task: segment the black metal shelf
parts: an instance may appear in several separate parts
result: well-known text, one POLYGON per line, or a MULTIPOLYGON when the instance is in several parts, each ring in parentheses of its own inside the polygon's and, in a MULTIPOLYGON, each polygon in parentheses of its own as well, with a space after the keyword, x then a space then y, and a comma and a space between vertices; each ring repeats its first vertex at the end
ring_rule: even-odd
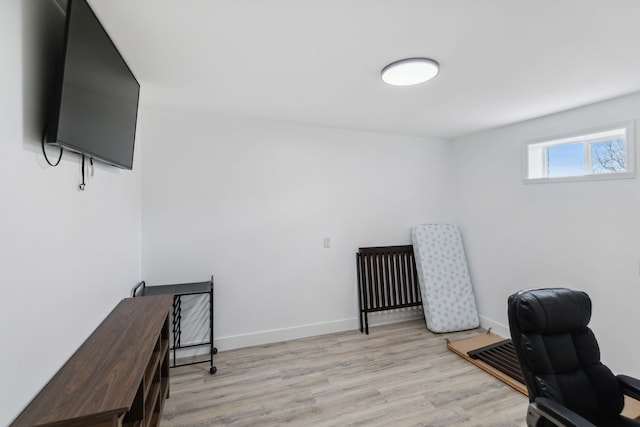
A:
POLYGON ((210 373, 213 374, 218 370, 213 364, 213 356, 217 353, 217 349, 214 345, 213 326, 213 275, 209 281, 203 282, 161 285, 147 286, 145 281, 140 282, 132 291, 132 297, 173 294, 172 324, 173 344, 170 349, 173 353, 173 362, 171 367, 177 367, 210 362, 210 373), (182 345, 181 340, 182 330, 181 326, 182 312, 182 297, 190 295, 198 295, 201 294, 208 294, 209 298, 209 340, 195 344, 182 345), (177 350, 209 345, 210 349, 209 354, 209 359, 200 361, 178 364, 176 362, 176 356, 177 350))

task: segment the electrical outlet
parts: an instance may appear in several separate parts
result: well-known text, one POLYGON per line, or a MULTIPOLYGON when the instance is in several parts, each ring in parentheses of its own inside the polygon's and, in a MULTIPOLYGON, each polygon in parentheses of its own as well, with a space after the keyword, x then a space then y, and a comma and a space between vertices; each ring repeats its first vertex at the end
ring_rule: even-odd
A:
POLYGON ((324 248, 331 248, 331 239, 328 237, 324 237, 324 248))

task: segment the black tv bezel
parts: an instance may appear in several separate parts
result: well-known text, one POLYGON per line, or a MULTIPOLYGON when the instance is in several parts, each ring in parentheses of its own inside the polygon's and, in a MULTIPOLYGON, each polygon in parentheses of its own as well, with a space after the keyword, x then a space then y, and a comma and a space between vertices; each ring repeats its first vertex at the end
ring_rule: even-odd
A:
POLYGON ((50 117, 45 130, 44 138, 47 143, 53 145, 78 153, 99 161, 122 169, 133 170, 133 164, 137 131, 140 96, 140 84, 126 61, 107 32, 102 23, 91 7, 87 0, 67 0, 67 4, 65 20, 64 39, 60 62, 56 70, 54 99, 52 103, 50 117), (62 101, 63 88, 65 80, 69 34, 72 23, 72 3, 76 1, 83 1, 86 5, 93 16, 99 24, 101 30, 104 34, 114 51, 118 56, 126 68, 132 79, 137 84, 137 92, 136 109, 133 132, 133 137, 131 143, 131 158, 129 163, 125 164, 102 156, 87 149, 59 139, 58 136, 58 131, 62 101))

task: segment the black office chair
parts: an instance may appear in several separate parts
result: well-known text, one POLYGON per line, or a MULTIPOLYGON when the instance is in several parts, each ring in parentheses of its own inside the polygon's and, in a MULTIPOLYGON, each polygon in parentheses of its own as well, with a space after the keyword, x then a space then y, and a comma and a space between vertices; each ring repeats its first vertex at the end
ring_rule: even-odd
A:
POLYGON ((591 315, 591 301, 587 293, 563 288, 549 288, 519 291, 508 298, 508 316, 511 336, 527 387, 530 401, 527 416, 527 425, 531 427, 564 426, 640 426, 640 421, 635 421, 620 415, 624 405, 623 394, 640 400, 640 380, 622 375, 615 376, 600 360, 600 351, 594 335, 588 326, 591 315))

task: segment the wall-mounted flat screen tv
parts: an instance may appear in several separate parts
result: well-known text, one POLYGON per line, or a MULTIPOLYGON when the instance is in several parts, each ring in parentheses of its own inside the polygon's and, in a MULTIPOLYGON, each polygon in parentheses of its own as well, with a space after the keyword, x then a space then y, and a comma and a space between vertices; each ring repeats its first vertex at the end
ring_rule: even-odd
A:
POLYGON ((132 170, 140 85, 138 82, 86 0, 68 0, 64 41, 63 56, 56 78, 56 92, 51 110, 51 118, 47 125, 45 141, 124 169, 132 170))

